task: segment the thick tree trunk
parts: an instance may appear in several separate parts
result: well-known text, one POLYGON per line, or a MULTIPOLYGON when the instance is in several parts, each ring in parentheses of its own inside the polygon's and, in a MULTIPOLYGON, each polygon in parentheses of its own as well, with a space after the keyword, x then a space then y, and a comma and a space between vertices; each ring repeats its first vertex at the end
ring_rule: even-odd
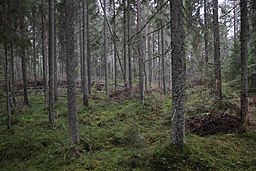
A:
POLYGON ((241 15, 241 22, 240 39, 241 47, 240 51, 241 59, 241 90, 240 103, 241 111, 240 109, 241 122, 245 124, 248 124, 249 120, 248 115, 248 73, 247 75, 248 69, 247 70, 248 62, 248 35, 249 31, 248 26, 248 15, 247 0, 242 0, 240 1, 241 15))
POLYGON ((214 57, 215 75, 215 83, 216 99, 222 99, 222 86, 221 69, 220 51, 220 39, 219 30, 218 13, 218 0, 215 0, 213 1, 214 5, 213 10, 213 14, 214 32, 214 57))
POLYGON ((49 43, 49 53, 48 57, 49 57, 48 63, 49 67, 49 122, 53 124, 54 126, 55 120, 55 116, 54 112, 55 108, 55 99, 54 94, 55 96, 54 89, 54 82, 55 74, 54 63, 55 54, 54 50, 55 50, 54 44, 55 46, 54 37, 54 1, 56 0, 49 0, 49 43))
POLYGON ((183 10, 182 1, 178 0, 170 0, 171 8, 171 33, 172 55, 172 117, 171 121, 172 131, 171 130, 172 143, 182 147, 184 143, 185 133, 185 115, 184 111, 185 101, 185 86, 186 70, 185 51, 184 47, 185 43, 184 31, 183 26, 183 10))
POLYGON ((89 106, 88 93, 89 95, 88 86, 88 72, 87 61, 88 57, 87 48, 88 50, 87 45, 88 47, 87 41, 88 39, 86 38, 90 35, 87 35, 87 25, 86 27, 87 21, 87 16, 85 15, 89 14, 87 12, 88 9, 86 0, 83 0, 83 53, 82 64, 83 72, 82 70, 83 77, 83 81, 82 79, 83 85, 82 83, 83 87, 83 104, 86 108, 87 107, 89 106))
POLYGON ((65 0, 65 14, 66 12, 65 18, 66 16, 65 23, 65 37, 66 57, 67 81, 67 95, 68 103, 69 123, 69 128, 70 136, 72 143, 77 144, 80 142, 78 127, 77 103, 76 94, 76 73, 77 61, 77 57, 75 54, 75 36, 74 31, 75 9, 74 5, 75 1, 73 0, 65 0))
MULTIPOLYGON (((138 34, 138 49, 139 65, 139 79, 140 95, 140 100, 143 105, 144 103, 144 67, 143 63, 144 55, 144 49, 143 45, 144 45, 142 34, 142 32, 138 34)), ((137 32, 139 32, 141 30, 142 26, 141 9, 141 0, 137 0, 137 32)))

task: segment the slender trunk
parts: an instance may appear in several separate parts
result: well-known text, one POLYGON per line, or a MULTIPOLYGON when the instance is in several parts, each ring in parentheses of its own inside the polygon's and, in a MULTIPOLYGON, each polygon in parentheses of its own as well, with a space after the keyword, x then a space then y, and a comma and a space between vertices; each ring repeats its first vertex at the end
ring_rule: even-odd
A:
MULTIPOLYGON (((144 53, 144 49, 143 44, 144 46, 143 40, 142 33, 139 33, 138 38, 138 46, 139 68, 139 79, 140 95, 140 99, 142 104, 144 104, 144 74, 143 63, 144 53)), ((141 0, 137 0, 137 32, 139 32, 141 30, 142 26, 141 9, 141 0)))
POLYGON ((41 19, 42 29, 41 34, 42 38, 41 36, 42 46, 42 51, 43 67, 43 74, 44 84, 44 88, 45 104, 48 109, 49 99, 49 92, 48 77, 48 73, 47 60, 47 56, 45 52, 46 52, 45 35, 45 28, 44 23, 45 25, 44 21, 45 23, 44 18, 45 18, 44 9, 44 0, 42 0, 42 4, 41 19))
POLYGON ((125 4, 125 0, 123 0, 124 7, 123 12, 123 48, 124 64, 124 86, 126 91, 127 89, 127 58, 126 54, 127 56, 126 49, 126 35, 127 37, 126 32, 126 11, 125 4))
POLYGON ((113 27, 114 41, 113 39, 114 45, 114 51, 113 49, 114 57, 114 80, 115 90, 117 90, 117 63, 116 48, 117 50, 116 43, 116 35, 117 37, 116 32, 116 19, 115 4, 115 0, 113 0, 113 27))
POLYGON ((86 25, 87 29, 86 27, 87 35, 88 35, 87 38, 87 60, 88 58, 87 62, 88 76, 88 91, 90 95, 91 91, 91 73, 92 75, 91 68, 91 58, 90 43, 90 38, 89 34, 90 36, 89 27, 89 0, 86 1, 87 5, 87 8, 86 13, 87 11, 86 18, 87 16, 86 23, 87 21, 86 25))
POLYGON ((248 35, 249 31, 248 22, 248 15, 247 0, 242 0, 240 1, 241 15, 241 24, 240 37, 241 47, 240 51, 241 59, 241 87, 240 104, 241 108, 240 110, 241 122, 245 124, 248 124, 249 120, 248 115, 248 73, 247 75, 248 69, 247 70, 248 62, 248 35))
POLYGON ((11 128, 11 112, 10 97, 10 88, 9 73, 9 67, 8 60, 7 51, 8 51, 7 47, 7 43, 4 44, 5 60, 5 77, 6 93, 6 101, 7 117, 7 127, 8 129, 11 128))
MULTIPOLYGON (((162 63, 161 61, 162 67, 162 77, 163 91, 165 95, 166 93, 166 87, 165 72, 165 65, 164 50, 164 42, 163 27, 161 30, 161 49, 162 63)), ((162 25, 162 20, 161 23, 161 28, 163 24, 162 25)))
POLYGON ((88 57, 87 48, 88 50, 87 45, 88 47, 87 40, 88 40, 87 37, 88 37, 87 32, 87 28, 86 23, 87 25, 87 19, 86 14, 87 16, 87 11, 88 9, 86 0, 83 0, 83 43, 84 41, 83 48, 83 59, 82 63, 83 67, 83 81, 82 79, 83 85, 82 83, 83 87, 83 104, 86 108, 87 107, 89 106, 88 95, 89 94, 88 89, 88 78, 87 61, 87 55, 88 57))
POLYGON ((172 112, 172 116, 171 123, 172 130, 171 135, 172 139, 172 143, 180 147, 184 146, 185 132, 185 115, 184 111, 185 101, 185 86, 186 72, 185 49, 184 47, 185 43, 184 29, 183 18, 183 10, 182 1, 178 0, 170 0, 171 8, 171 34, 172 56, 172 112))
POLYGON ((15 96, 16 91, 15 80, 14 61, 13 47, 13 43, 11 40, 11 46, 10 44, 11 48, 11 86, 12 84, 11 89, 12 97, 13 105, 16 105, 16 94, 15 96))
POLYGON ((207 75, 208 63, 209 59, 208 50, 208 38, 209 40, 208 31, 208 14, 207 10, 208 6, 208 0, 204 0, 204 23, 205 27, 204 30, 205 28, 204 32, 205 30, 204 35, 204 52, 205 57, 204 62, 205 60, 204 64, 205 62, 205 72, 207 75))
POLYGON ((108 66, 107 62, 108 64, 107 57, 107 39, 106 35, 107 37, 106 33, 107 35, 106 31, 107 27, 106 8, 107 8, 106 4, 106 0, 103 0, 103 4, 104 8, 103 7, 104 13, 104 20, 103 27, 104 25, 103 29, 104 41, 103 49, 104 63, 105 84, 105 90, 107 98, 109 98, 109 93, 108 78, 108 66))
POLYGON ((37 95, 37 80, 36 65, 37 60, 36 55, 36 41, 35 43, 36 39, 36 32, 35 19, 35 15, 33 12, 33 73, 34 81, 35 85, 34 83, 35 94, 37 95))
POLYGON ((56 11, 57 13, 56 8, 57 10, 56 6, 57 8, 56 3, 58 1, 54 0, 54 100, 57 101, 58 99, 58 79, 57 64, 58 66, 57 59, 57 26, 56 28, 57 24, 57 18, 56 11))
POLYGON ((75 35, 74 31, 75 9, 74 5, 75 1, 73 0, 65 0, 65 11, 66 15, 65 24, 65 38, 66 58, 67 79, 67 97, 68 103, 69 123, 69 128, 70 136, 72 143, 77 144, 79 144, 80 141, 78 127, 77 103, 76 92, 76 68, 77 64, 76 63, 77 57, 75 54, 75 35))
POLYGON ((55 123, 55 116, 54 112, 55 108, 55 101, 54 94, 55 96, 54 89, 54 81, 55 75, 54 62, 55 54, 54 49, 55 51, 54 44, 55 46, 54 37, 54 1, 56 0, 49 0, 49 43, 49 53, 48 57, 49 57, 48 63, 49 67, 49 121, 53 126, 55 123))
POLYGON ((222 85, 221 72, 221 68, 220 51, 220 41, 219 30, 218 13, 218 0, 214 0, 213 16, 214 30, 214 57, 215 75, 215 85, 216 95, 216 99, 222 99, 222 85))
POLYGON ((129 85, 128 90, 129 97, 130 97, 134 96, 132 94, 132 68, 131 53, 130 35, 130 14, 131 16, 130 11, 130 2, 131 1, 127 0, 127 40, 128 38, 127 42, 128 42, 127 46, 128 50, 127 48, 128 53, 127 51, 128 59, 128 87, 129 85))

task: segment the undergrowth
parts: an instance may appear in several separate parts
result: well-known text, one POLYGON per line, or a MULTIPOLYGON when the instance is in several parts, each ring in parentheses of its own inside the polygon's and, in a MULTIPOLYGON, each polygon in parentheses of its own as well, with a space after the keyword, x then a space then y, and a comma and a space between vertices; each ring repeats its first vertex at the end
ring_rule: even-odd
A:
MULTIPOLYGON (((168 120, 170 116, 171 106, 171 101, 169 96, 160 95, 147 97, 144 107, 136 99, 125 99, 118 102, 105 99, 90 99, 90 107, 86 108, 82 107, 82 98, 78 97, 79 107, 78 115, 79 117, 79 128, 81 140, 79 145, 72 145, 69 140, 67 102, 65 97, 59 97, 57 104, 57 117, 55 127, 48 123, 48 112, 44 105, 43 97, 39 96, 30 96, 31 103, 29 107, 21 107, 16 109, 15 113, 12 117, 12 128, 8 130, 5 125, 5 115, 0 115, 0 170, 256 170, 256 134, 254 130, 248 130, 247 133, 239 134, 225 134, 213 135, 206 137, 202 137, 189 133, 186 134, 186 144, 183 152, 177 150, 174 146, 170 145, 170 124, 168 120)), ((207 91, 203 88, 187 92, 187 111, 189 115, 203 114, 208 111, 212 106, 212 98, 207 97, 207 91), (197 105, 201 105, 202 109, 197 109, 197 105)))

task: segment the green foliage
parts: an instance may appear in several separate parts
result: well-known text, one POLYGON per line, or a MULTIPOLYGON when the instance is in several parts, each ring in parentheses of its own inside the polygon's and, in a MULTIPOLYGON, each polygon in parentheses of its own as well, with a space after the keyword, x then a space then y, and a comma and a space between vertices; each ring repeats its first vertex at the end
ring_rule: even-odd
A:
MULTIPOLYGON (((170 123, 165 121, 170 115, 171 99, 167 96, 162 96, 158 108, 150 108, 150 99, 146 99, 146 105, 142 106, 137 100, 127 100, 116 102, 105 99, 90 99, 90 108, 82 108, 82 97, 79 96, 79 126, 81 142, 78 146, 71 145, 69 139, 67 103, 66 98, 60 97, 57 103, 58 119, 57 117, 55 129, 48 122, 48 113, 44 105, 43 97, 37 96, 30 96, 31 106, 24 108, 18 108, 13 116, 12 128, 7 130, 5 124, 5 116, 0 114, 0 120, 1 124, 0 129, 0 160, 1 170, 165 170, 243 170, 255 170, 255 160, 256 152, 254 149, 256 145, 256 132, 250 131, 246 134, 213 135, 208 137, 201 137, 187 133, 186 144, 182 153, 177 153, 176 147, 169 145, 170 139, 170 123)), ((195 106, 195 104, 204 102, 207 106, 211 101, 207 101, 206 88, 200 87, 187 92, 189 106, 195 106)))

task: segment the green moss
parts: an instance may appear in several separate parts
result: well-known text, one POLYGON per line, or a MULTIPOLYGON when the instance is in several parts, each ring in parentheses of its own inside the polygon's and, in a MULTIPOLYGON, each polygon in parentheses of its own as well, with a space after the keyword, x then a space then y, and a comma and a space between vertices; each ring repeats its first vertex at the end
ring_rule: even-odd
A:
MULTIPOLYGON (((178 153, 174 146, 167 145, 170 141, 170 125, 168 121, 171 111, 170 107, 171 103, 170 97, 162 95, 160 100, 156 97, 150 97, 145 100, 147 105, 143 106, 135 99, 121 101, 117 103, 113 101, 105 99, 95 100, 90 98, 90 107, 86 108, 82 106, 81 96, 78 99, 78 114, 81 143, 76 146, 70 145, 69 134, 67 103, 66 98, 60 97, 57 103, 57 116, 55 129, 48 122, 48 113, 43 100, 44 98, 40 96, 30 96, 31 104, 29 107, 21 107, 16 109, 16 113, 12 117, 13 121, 13 125, 11 129, 7 130, 5 125, 1 124, 0 129, 0 160, 1 170, 162 170, 209 170, 256 170, 256 149, 256 134, 253 129, 245 134, 214 135, 207 137, 201 137, 191 134, 187 134, 185 150, 181 153, 178 153), (152 98, 162 106, 151 108, 152 98)), ((191 115, 195 111, 200 103, 206 98, 207 90, 203 87, 192 92, 188 91, 187 106, 191 107, 196 106, 191 115), (204 91, 201 95, 199 90, 204 91)), ((212 106, 213 101, 205 101, 204 104, 212 106)), ((1 115, 0 119, 2 124, 5 120, 5 116, 1 115)), ((221 104, 214 107, 221 108, 221 104)))

